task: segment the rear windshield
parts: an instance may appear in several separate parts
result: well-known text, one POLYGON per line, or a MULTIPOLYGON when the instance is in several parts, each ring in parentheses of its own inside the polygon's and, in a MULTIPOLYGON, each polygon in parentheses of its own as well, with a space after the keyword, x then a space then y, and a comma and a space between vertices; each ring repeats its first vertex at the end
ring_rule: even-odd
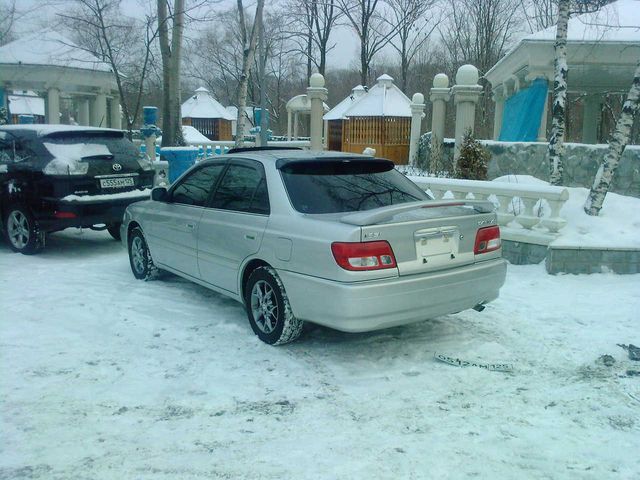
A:
POLYGON ((392 205, 429 199, 430 197, 402 174, 395 170, 391 163, 376 163, 359 160, 348 162, 339 161, 333 162, 303 162, 286 165, 281 171, 285 186, 294 208, 301 213, 317 214, 362 211, 392 205))

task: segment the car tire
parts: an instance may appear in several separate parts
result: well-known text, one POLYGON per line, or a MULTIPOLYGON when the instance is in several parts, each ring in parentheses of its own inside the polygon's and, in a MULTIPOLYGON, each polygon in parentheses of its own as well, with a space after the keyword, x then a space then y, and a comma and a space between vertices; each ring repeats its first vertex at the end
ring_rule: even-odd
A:
POLYGON ((251 273, 245 289, 245 304, 249 321, 254 332, 263 342, 272 345, 282 345, 296 340, 301 334, 304 322, 294 316, 283 285, 275 270, 269 267, 259 267, 251 273))
POLYGON ((147 244, 143 234, 140 228, 134 228, 129 235, 128 240, 128 250, 131 269, 135 278, 141 280, 147 280, 153 277, 157 271, 157 269, 154 264, 147 244))
POLYGON ((121 239, 120 229, 121 223, 114 223, 116 224, 111 224, 107 225, 107 230, 114 240, 120 241, 121 239))
POLYGON ((21 205, 15 205, 9 207, 4 218, 4 225, 3 225, 5 237, 9 246, 13 251, 28 255, 37 253, 44 245, 44 235, 39 229, 38 224, 28 208, 21 205))

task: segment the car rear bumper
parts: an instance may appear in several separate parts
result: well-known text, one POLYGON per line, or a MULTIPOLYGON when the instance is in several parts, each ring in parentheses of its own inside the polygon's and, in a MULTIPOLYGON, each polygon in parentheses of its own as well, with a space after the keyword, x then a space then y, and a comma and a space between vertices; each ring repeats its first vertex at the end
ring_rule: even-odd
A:
POLYGON ((78 200, 44 199, 43 208, 35 213, 40 228, 45 231, 56 231, 71 227, 89 227, 101 224, 114 224, 122 222, 124 212, 128 205, 140 201, 149 199, 149 194, 146 192, 138 196, 129 196, 112 199, 78 200))
POLYGON ((283 283, 294 314, 298 318, 346 332, 360 332, 380 329, 414 322, 447 314, 456 313, 493 300, 498 297, 500 288, 504 283, 506 275, 506 261, 500 258, 450 270, 375 281, 352 283, 342 283, 284 271, 277 272, 283 283))

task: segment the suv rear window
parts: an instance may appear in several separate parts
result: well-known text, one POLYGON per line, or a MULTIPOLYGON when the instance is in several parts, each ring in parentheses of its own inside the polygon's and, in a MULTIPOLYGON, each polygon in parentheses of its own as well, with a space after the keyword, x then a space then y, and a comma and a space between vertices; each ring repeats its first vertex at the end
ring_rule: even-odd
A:
POLYGON ((288 164, 281 169, 283 180, 293 206, 298 212, 315 214, 362 211, 397 204, 431 199, 431 198, 402 174, 394 169, 392 162, 382 162, 377 159, 371 161, 356 159, 349 161, 344 160, 328 161, 307 161, 288 164))

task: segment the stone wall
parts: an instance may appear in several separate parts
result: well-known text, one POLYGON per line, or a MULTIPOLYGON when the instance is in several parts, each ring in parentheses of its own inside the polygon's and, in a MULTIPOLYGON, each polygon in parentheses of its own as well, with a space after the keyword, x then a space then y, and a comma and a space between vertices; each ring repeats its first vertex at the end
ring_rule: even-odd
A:
MULTIPOLYGON (((530 175, 548 181, 547 143, 533 142, 502 142, 487 140, 479 140, 490 152, 492 157, 488 167, 488 180, 509 174, 530 175)), ((607 150, 607 145, 592 145, 567 143, 565 148, 564 171, 564 186, 590 188, 598 168, 607 150)), ((634 145, 625 149, 610 191, 616 193, 640 198, 640 146, 634 145)), ((424 168, 429 165, 429 155, 428 140, 431 134, 427 133, 421 137, 418 152, 418 166, 424 168)), ((445 139, 441 170, 447 172, 452 162, 454 143, 453 139, 445 139)))

